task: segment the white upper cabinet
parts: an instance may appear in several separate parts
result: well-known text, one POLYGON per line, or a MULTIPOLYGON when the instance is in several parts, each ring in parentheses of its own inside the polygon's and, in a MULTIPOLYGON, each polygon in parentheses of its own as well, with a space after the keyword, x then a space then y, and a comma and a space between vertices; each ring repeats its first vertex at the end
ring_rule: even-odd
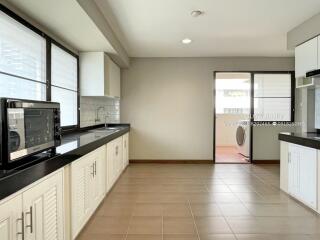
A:
POLYGON ((300 78, 305 77, 306 73, 306 72, 318 69, 319 68, 318 64, 318 60, 320 56, 318 56, 318 44, 319 40, 318 37, 316 37, 300 45, 295 48, 295 72, 296 78, 300 78))
POLYGON ((82 96, 94 96, 119 97, 120 99, 120 68, 103 52, 84 52, 80 54, 80 92, 82 96))

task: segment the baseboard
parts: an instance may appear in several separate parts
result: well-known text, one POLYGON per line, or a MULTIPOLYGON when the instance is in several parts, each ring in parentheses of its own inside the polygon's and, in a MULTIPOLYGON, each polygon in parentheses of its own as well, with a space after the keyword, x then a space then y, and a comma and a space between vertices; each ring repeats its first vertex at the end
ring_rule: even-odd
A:
POLYGON ((128 163, 152 163, 169 164, 212 164, 215 162, 212 160, 166 160, 168 159, 163 160, 159 160, 151 159, 153 160, 137 159, 132 159, 128 161, 130 162, 128 163))
MULTIPOLYGON (((148 159, 133 159, 129 160, 129 163, 148 163, 167 164, 214 164, 214 161, 212 160, 172 160, 164 159, 166 160, 148 159)), ((255 164, 280 164, 280 160, 252 160, 252 163, 255 164)), ((226 162, 228 163, 220 163, 223 164, 240 164, 238 163, 230 163, 226 162)), ((242 163, 245 164, 251 163, 249 162, 247 163, 242 163)))
POLYGON ((252 163, 255 164, 280 164, 280 160, 252 160, 252 163))

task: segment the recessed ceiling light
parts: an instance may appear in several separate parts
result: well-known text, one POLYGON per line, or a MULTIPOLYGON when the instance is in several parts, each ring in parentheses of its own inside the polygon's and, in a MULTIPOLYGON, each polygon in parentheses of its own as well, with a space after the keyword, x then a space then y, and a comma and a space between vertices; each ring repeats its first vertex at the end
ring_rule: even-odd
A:
POLYGON ((187 38, 186 38, 182 40, 182 43, 185 44, 189 44, 193 41, 191 39, 187 38))
POLYGON ((197 17, 204 14, 204 12, 200 10, 195 10, 191 12, 191 16, 193 17, 197 17))

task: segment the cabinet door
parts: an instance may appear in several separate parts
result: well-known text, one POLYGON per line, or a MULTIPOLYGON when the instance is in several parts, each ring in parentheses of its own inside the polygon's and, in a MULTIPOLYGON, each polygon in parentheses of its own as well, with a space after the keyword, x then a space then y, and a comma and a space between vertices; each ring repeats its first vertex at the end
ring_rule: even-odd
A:
POLYGON ((109 191, 112 187, 114 183, 115 179, 115 161, 116 163, 115 156, 115 139, 107 144, 107 181, 107 191, 109 191))
POLYGON ((71 208, 72 234, 73 240, 89 218, 91 214, 92 210, 91 208, 93 179, 94 170, 93 165, 93 161, 89 154, 72 163, 71 168, 71 208))
POLYGON ((317 37, 315 38, 310 40, 300 45, 295 48, 295 74, 297 78, 305 76, 306 72, 317 69, 318 67, 318 41, 317 37))
POLYGON ((110 64, 109 71, 109 95, 115 97, 119 97, 120 99, 120 69, 109 57, 109 66, 110 64))
POLYGON ((0 205, 0 239, 3 240, 22 240, 23 222, 22 200, 22 196, 20 195, 16 197, 5 202, 1 204, 0 205))
POLYGON ((123 136, 123 169, 125 169, 129 163, 129 135, 128 133, 123 136))
POLYGON ((297 197, 299 194, 299 157, 300 155, 298 146, 293 144, 290 144, 288 148, 289 155, 288 158, 288 192, 292 195, 297 197))
POLYGON ((316 209, 317 205, 317 153, 316 149, 309 148, 300 146, 300 153, 299 176, 299 198, 306 204, 315 209, 316 209))
POLYGON ((107 54, 104 54, 104 72, 105 78, 104 83, 105 81, 104 88, 105 89, 104 91, 106 96, 113 97, 120 97, 120 69, 111 59, 107 54))
POLYGON ((34 186, 23 193, 23 205, 25 220, 24 222, 25 226, 25 240, 62 240, 64 237, 63 230, 64 226, 63 209, 63 175, 62 170, 47 179, 34 186))
POLYGON ((106 170, 105 163, 105 151, 104 147, 101 147, 93 152, 92 154, 94 166, 94 168, 93 183, 91 187, 93 191, 92 197, 93 199, 93 203, 92 208, 95 209, 99 205, 101 201, 104 197, 106 191, 105 188, 105 168, 106 170))
POLYGON ((115 155, 116 167, 115 172, 116 170, 116 180, 119 177, 123 169, 123 142, 122 137, 120 137, 116 139, 115 155))

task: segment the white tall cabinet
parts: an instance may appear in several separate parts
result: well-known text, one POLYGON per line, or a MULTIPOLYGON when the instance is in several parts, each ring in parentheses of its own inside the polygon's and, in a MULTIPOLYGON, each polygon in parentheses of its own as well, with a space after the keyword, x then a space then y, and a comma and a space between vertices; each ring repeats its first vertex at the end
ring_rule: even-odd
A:
POLYGON ((39 240, 37 239, 63 240, 64 238, 63 198, 63 174, 61 170, 49 176, 40 180, 13 198, 0 203, 0 239, 3 240, 39 240))

